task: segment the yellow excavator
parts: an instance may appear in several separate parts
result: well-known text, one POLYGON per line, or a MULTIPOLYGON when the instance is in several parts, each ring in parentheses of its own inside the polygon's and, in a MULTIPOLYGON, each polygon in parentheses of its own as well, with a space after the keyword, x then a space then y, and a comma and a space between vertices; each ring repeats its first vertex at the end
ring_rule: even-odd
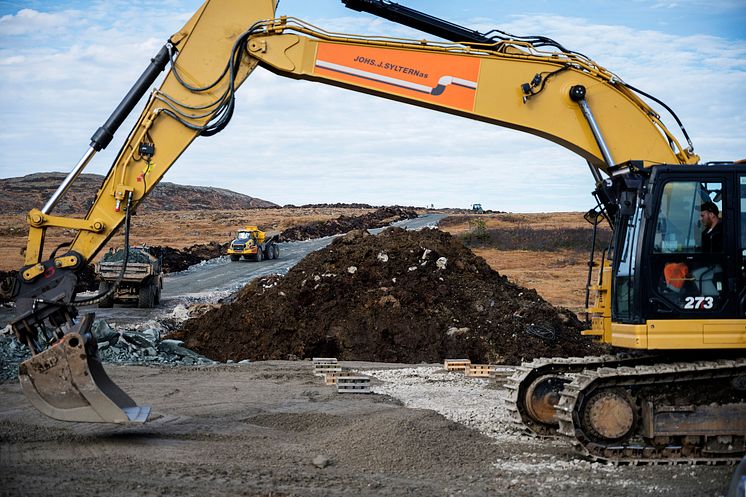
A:
POLYGON ((734 162, 701 163, 683 126, 668 107, 583 55, 543 36, 515 36, 501 31, 477 32, 384 0, 344 0, 345 4, 430 33, 444 42, 330 33, 293 17, 276 17, 276 0, 207 0, 183 27, 166 42, 108 120, 92 136, 90 147, 43 208, 28 212, 29 240, 15 290, 17 314, 11 326, 34 355, 20 366, 19 377, 25 394, 42 413, 60 420, 123 423, 146 422, 150 408, 140 407, 104 373, 90 328, 93 314, 78 315, 77 306, 108 297, 75 298, 76 276, 123 224, 127 241, 131 214, 194 138, 216 134, 227 125, 235 109, 234 93, 258 64, 280 76, 315 81, 531 133, 574 151, 588 163, 595 186, 595 206, 585 216, 595 226, 608 222, 614 233, 611 244, 590 258, 596 262, 593 304, 589 308, 592 325, 585 333, 615 348, 617 353, 601 357, 538 360, 522 366, 509 382, 507 404, 518 424, 540 435, 567 436, 592 459, 617 462, 715 462, 739 460, 746 449, 746 164, 734 162), (154 91, 111 167, 84 219, 53 215, 55 205, 95 154, 107 146, 118 127, 167 65, 170 69, 160 87, 154 91), (76 238, 44 255, 45 231, 50 228, 76 230, 76 238), (685 145, 666 127, 648 102, 656 102, 675 118, 685 145))

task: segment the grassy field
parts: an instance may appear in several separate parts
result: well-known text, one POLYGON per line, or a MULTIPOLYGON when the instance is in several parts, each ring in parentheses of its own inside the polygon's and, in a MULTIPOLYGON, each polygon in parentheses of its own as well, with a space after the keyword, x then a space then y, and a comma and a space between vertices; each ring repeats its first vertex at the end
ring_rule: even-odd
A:
MULTIPOLYGON (((584 309, 588 254, 591 241, 591 226, 584 221, 581 213, 503 214, 467 214, 451 215, 442 221, 440 228, 458 237, 478 255, 484 258, 491 267, 520 285, 535 289, 550 302, 581 313, 584 309)), ((326 208, 290 208, 211 211, 186 211, 138 213, 132 220, 131 244, 160 245, 181 248, 213 241, 228 242, 235 231, 245 225, 255 224, 268 231, 280 231, 289 227, 316 221, 332 219, 341 215, 356 216, 370 211, 370 209, 326 208)), ((15 270, 23 265, 23 253, 27 240, 27 229, 24 215, 0 215, 0 270, 15 270)), ((49 231, 46 242, 46 254, 62 242, 70 241, 74 233, 68 230, 49 231)), ((121 234, 114 237, 109 246, 122 246, 123 238, 121 234)), ((609 232, 608 228, 600 233, 601 247, 608 240, 609 232)))

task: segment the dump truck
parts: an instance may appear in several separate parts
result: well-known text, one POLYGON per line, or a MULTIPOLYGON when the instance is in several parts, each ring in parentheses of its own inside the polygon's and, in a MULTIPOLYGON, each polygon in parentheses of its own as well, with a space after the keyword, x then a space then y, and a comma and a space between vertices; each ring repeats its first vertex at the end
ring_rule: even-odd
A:
POLYGON ((125 249, 109 250, 95 266, 96 275, 99 280, 99 293, 104 295, 98 302, 99 308, 111 308, 114 303, 136 303, 138 308, 152 308, 160 302, 161 291, 163 286, 162 279, 162 264, 160 259, 151 255, 145 247, 130 247, 128 257, 123 271, 125 260, 125 249), (108 292, 115 286, 117 288, 112 292, 108 292))
POLYGON ((259 262, 265 259, 275 259, 279 257, 279 248, 277 244, 279 241, 279 234, 269 234, 261 230, 256 226, 246 226, 245 228, 237 231, 236 238, 229 245, 227 253, 230 257, 231 261, 238 261, 242 257, 245 259, 259 262))

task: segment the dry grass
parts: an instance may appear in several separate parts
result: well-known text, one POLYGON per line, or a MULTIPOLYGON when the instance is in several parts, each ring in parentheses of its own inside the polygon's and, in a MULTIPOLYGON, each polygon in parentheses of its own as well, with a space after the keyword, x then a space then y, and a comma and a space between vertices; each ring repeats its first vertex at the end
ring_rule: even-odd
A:
MULTIPOLYGON (((268 232, 281 231, 292 226, 336 218, 341 215, 358 216, 375 209, 305 208, 291 208, 289 209, 260 209, 213 211, 180 211, 139 213, 132 217, 130 239, 130 244, 134 245, 145 244, 153 246, 158 245, 181 248, 212 241, 227 242, 237 230, 246 225, 257 225, 268 232)), ((16 215, 0 215, 0 270, 12 270, 20 268, 24 262, 22 251, 26 248, 28 230, 24 214, 16 215)), ((49 230, 45 241, 45 256, 48 256, 52 249, 61 243, 71 241, 75 233, 69 230, 49 230)), ((120 232, 111 240, 108 246, 118 247, 123 245, 123 236, 120 232)))
MULTIPOLYGON (((371 209, 307 208, 287 209, 256 209, 237 211, 184 211, 140 213, 132 219, 131 244, 165 245, 175 248, 182 248, 211 241, 228 241, 238 228, 248 224, 255 224, 268 231, 280 231, 292 226, 335 218, 341 215, 361 215, 371 209)), ((488 245, 473 248, 474 252, 485 259, 491 267, 520 285, 534 289, 552 304, 566 307, 576 312, 582 312, 584 307, 586 274, 587 251, 561 249, 552 251, 532 250, 499 250, 488 245)), ((476 218, 482 220, 487 230, 516 230, 528 233, 538 230, 588 229, 589 225, 583 219, 581 213, 542 213, 532 214, 461 215, 447 218, 440 228, 460 237, 470 230, 470 221, 476 218)), ((0 215, 0 270, 19 269, 23 263, 21 252, 27 242, 27 229, 24 215, 0 215)), ((47 253, 58 244, 72 239, 73 232, 49 232, 47 239, 47 253)), ((110 242, 110 246, 122 246, 123 236, 118 235, 110 242)))
POLYGON ((533 213, 523 214, 517 213, 470 215, 462 215, 450 216, 441 223, 441 228, 453 233, 463 233, 469 230, 471 221, 478 219, 484 221, 486 229, 503 228, 530 227, 534 229, 565 228, 585 228, 590 225, 582 218, 582 213, 574 212, 557 212, 555 213, 533 213))
POLYGON ((585 293, 590 243, 583 240, 590 240, 590 226, 579 212, 552 213, 467 215, 452 216, 441 222, 441 228, 463 239, 474 229, 474 219, 483 223, 485 238, 472 247, 473 252, 486 260, 491 267, 514 282, 524 287, 536 289, 541 296, 554 305, 566 307, 577 313, 583 313, 585 309, 585 293))

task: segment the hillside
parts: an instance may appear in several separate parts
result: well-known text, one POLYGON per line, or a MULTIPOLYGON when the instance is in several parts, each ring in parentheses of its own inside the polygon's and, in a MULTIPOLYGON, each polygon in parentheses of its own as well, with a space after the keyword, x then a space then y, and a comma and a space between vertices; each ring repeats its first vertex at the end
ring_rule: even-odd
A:
MULTIPOLYGON (((143 207, 151 211, 204 210, 213 210, 230 208, 241 209, 268 207, 276 207, 275 203, 219 188, 181 185, 167 182, 160 182, 143 203, 143 207)), ((33 207, 41 208, 65 177, 66 173, 51 172, 32 174, 20 177, 0 179, 0 211, 7 214, 24 213, 33 207)), ((63 198, 55 209, 55 214, 85 214, 92 202, 96 191, 101 187, 104 177, 96 174, 82 174, 63 198)))

